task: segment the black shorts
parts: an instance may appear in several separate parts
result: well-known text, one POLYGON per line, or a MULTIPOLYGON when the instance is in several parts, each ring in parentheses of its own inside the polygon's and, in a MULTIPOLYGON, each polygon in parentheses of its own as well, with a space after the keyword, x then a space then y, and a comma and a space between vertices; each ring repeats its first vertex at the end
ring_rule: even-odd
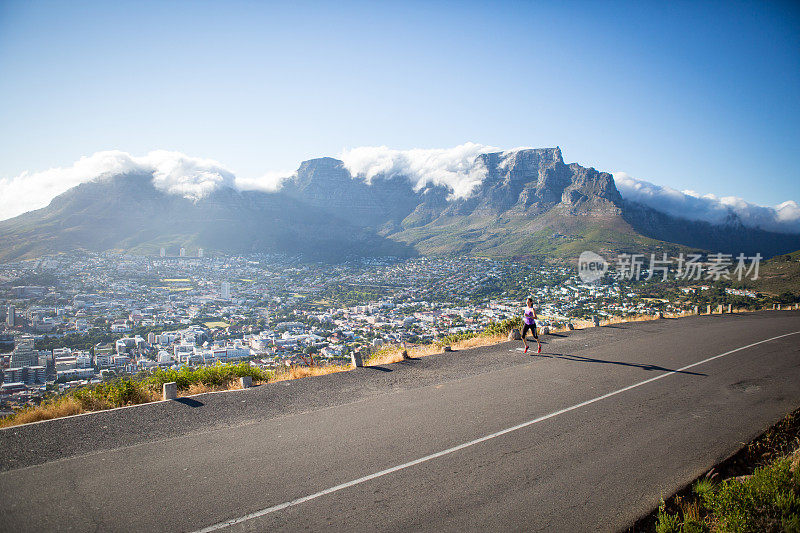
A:
POLYGON ((523 324, 523 327, 521 335, 523 339, 526 337, 526 334, 529 329, 532 333, 533 337, 538 340, 538 338, 537 329, 535 325, 523 324))

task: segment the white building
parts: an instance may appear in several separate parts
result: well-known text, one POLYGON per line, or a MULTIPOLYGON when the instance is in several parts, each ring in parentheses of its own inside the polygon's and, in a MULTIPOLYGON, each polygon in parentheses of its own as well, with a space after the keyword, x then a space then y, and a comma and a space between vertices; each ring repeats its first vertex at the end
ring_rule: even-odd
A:
POLYGON ((226 281, 225 281, 221 283, 220 294, 221 299, 229 300, 231 296, 230 289, 230 283, 226 281))

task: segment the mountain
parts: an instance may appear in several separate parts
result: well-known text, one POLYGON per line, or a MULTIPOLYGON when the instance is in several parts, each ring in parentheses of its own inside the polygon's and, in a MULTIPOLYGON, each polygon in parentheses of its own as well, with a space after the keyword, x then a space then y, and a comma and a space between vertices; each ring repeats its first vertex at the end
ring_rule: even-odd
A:
POLYGON ((759 252, 766 257, 798 248, 800 236, 777 233, 746 227, 733 218, 724 226, 675 217, 622 198, 610 174, 563 161, 561 150, 557 148, 527 149, 478 155, 475 165, 484 171, 485 176, 472 195, 465 199, 449 199, 451 191, 444 187, 428 187, 414 192, 408 178, 401 175, 376 175, 368 186, 363 179, 353 178, 340 160, 328 158, 306 161, 283 189, 291 197, 309 203, 320 210, 338 214, 354 224, 373 228, 394 240, 409 244, 423 254, 453 254, 466 253, 499 257, 556 256, 573 257, 588 249, 608 254, 621 252, 640 253, 660 251, 675 253, 687 248, 751 255, 759 252))
POLYGON ((304 255, 312 259, 336 260, 351 256, 409 255, 414 253, 410 247, 385 238, 366 228, 354 226, 333 215, 319 211, 281 194, 220 188, 201 200, 195 201, 161 191, 152 185, 152 175, 135 173, 112 176, 79 185, 54 198, 47 207, 0 222, 0 260, 32 257, 48 253, 77 250, 99 251, 117 249, 148 254, 158 253, 160 247, 193 249, 198 247, 225 253, 275 252, 304 255))
POLYGON ((225 253, 278 252, 303 255, 314 259, 335 260, 355 256, 434 254, 468 254, 501 257, 574 257, 589 249, 603 254, 663 252, 676 253, 688 248, 768 257, 800 248, 800 235, 781 234, 743 226, 734 216, 722 226, 675 217, 622 198, 611 174, 564 161, 559 147, 480 154, 471 168, 480 177, 470 195, 457 197, 451 189, 433 179, 418 183, 397 170, 369 176, 353 176, 342 161, 328 157, 305 161, 278 192, 244 191, 222 186, 197 201, 165 192, 153 185, 153 173, 137 172, 107 176, 78 186, 53 199, 49 206, 0 222, 0 259, 5 261, 62 251, 122 249, 140 253, 156 253, 160 247, 202 248, 225 253))

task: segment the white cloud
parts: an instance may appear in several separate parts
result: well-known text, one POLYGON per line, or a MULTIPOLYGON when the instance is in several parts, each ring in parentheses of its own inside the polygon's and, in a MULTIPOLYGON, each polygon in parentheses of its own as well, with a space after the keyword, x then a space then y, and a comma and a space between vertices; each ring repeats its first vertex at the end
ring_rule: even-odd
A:
POLYGON ((235 181, 236 187, 242 190, 256 190, 268 192, 277 192, 282 186, 284 181, 292 177, 295 173, 292 171, 270 171, 256 178, 245 178, 237 177, 235 181))
POLYGON ((787 233, 800 233, 800 206, 797 202, 790 200, 773 207, 759 206, 733 196, 718 197, 712 194, 701 195, 693 190, 679 191, 673 188, 659 186, 646 181, 636 179, 624 172, 613 172, 615 183, 623 198, 641 203, 662 212, 690 220, 699 220, 715 223, 723 223, 733 214, 746 226, 787 233))
POLYGON ((82 158, 69 167, 59 167, 35 173, 26 172, 16 177, 0 179, 0 219, 7 219, 31 210, 46 206, 54 197, 81 183, 123 173, 138 172, 152 174, 154 186, 166 192, 181 195, 191 199, 202 198, 219 186, 235 186, 235 176, 216 161, 192 157, 176 152, 158 150, 138 158, 122 151, 103 151, 82 158))
POLYGON ((363 179, 369 184, 378 174, 386 177, 403 176, 410 180, 415 190, 420 190, 430 185, 449 187, 452 191, 451 198, 467 198, 486 176, 486 169, 481 165, 476 163, 476 157, 481 154, 501 151, 494 147, 469 142, 449 149, 424 149, 394 150, 385 146, 371 147, 362 147, 346 150, 339 156, 352 176, 363 179))
POLYGON ((193 200, 197 200, 205 197, 218 188, 223 187, 235 188, 235 175, 214 160, 190 157, 178 152, 160 151, 151 152, 141 158, 133 158, 140 166, 142 170, 153 173, 153 183, 155 187, 168 193, 180 195, 193 200))

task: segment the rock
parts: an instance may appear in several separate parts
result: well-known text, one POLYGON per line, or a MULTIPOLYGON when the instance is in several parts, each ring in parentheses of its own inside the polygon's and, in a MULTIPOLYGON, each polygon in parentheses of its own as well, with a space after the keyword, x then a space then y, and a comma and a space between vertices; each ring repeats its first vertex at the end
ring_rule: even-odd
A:
POLYGON ((516 340, 520 340, 522 339, 521 334, 519 329, 515 328, 509 332, 508 339, 510 341, 516 340))
POLYGON ((447 345, 449 346, 444 346, 443 351, 446 352, 451 352, 453 351, 451 347, 451 346, 447 345))
POLYGON ((569 322, 567 325, 568 330, 572 331, 572 330, 576 329, 575 328, 573 324, 574 323, 569 322))

